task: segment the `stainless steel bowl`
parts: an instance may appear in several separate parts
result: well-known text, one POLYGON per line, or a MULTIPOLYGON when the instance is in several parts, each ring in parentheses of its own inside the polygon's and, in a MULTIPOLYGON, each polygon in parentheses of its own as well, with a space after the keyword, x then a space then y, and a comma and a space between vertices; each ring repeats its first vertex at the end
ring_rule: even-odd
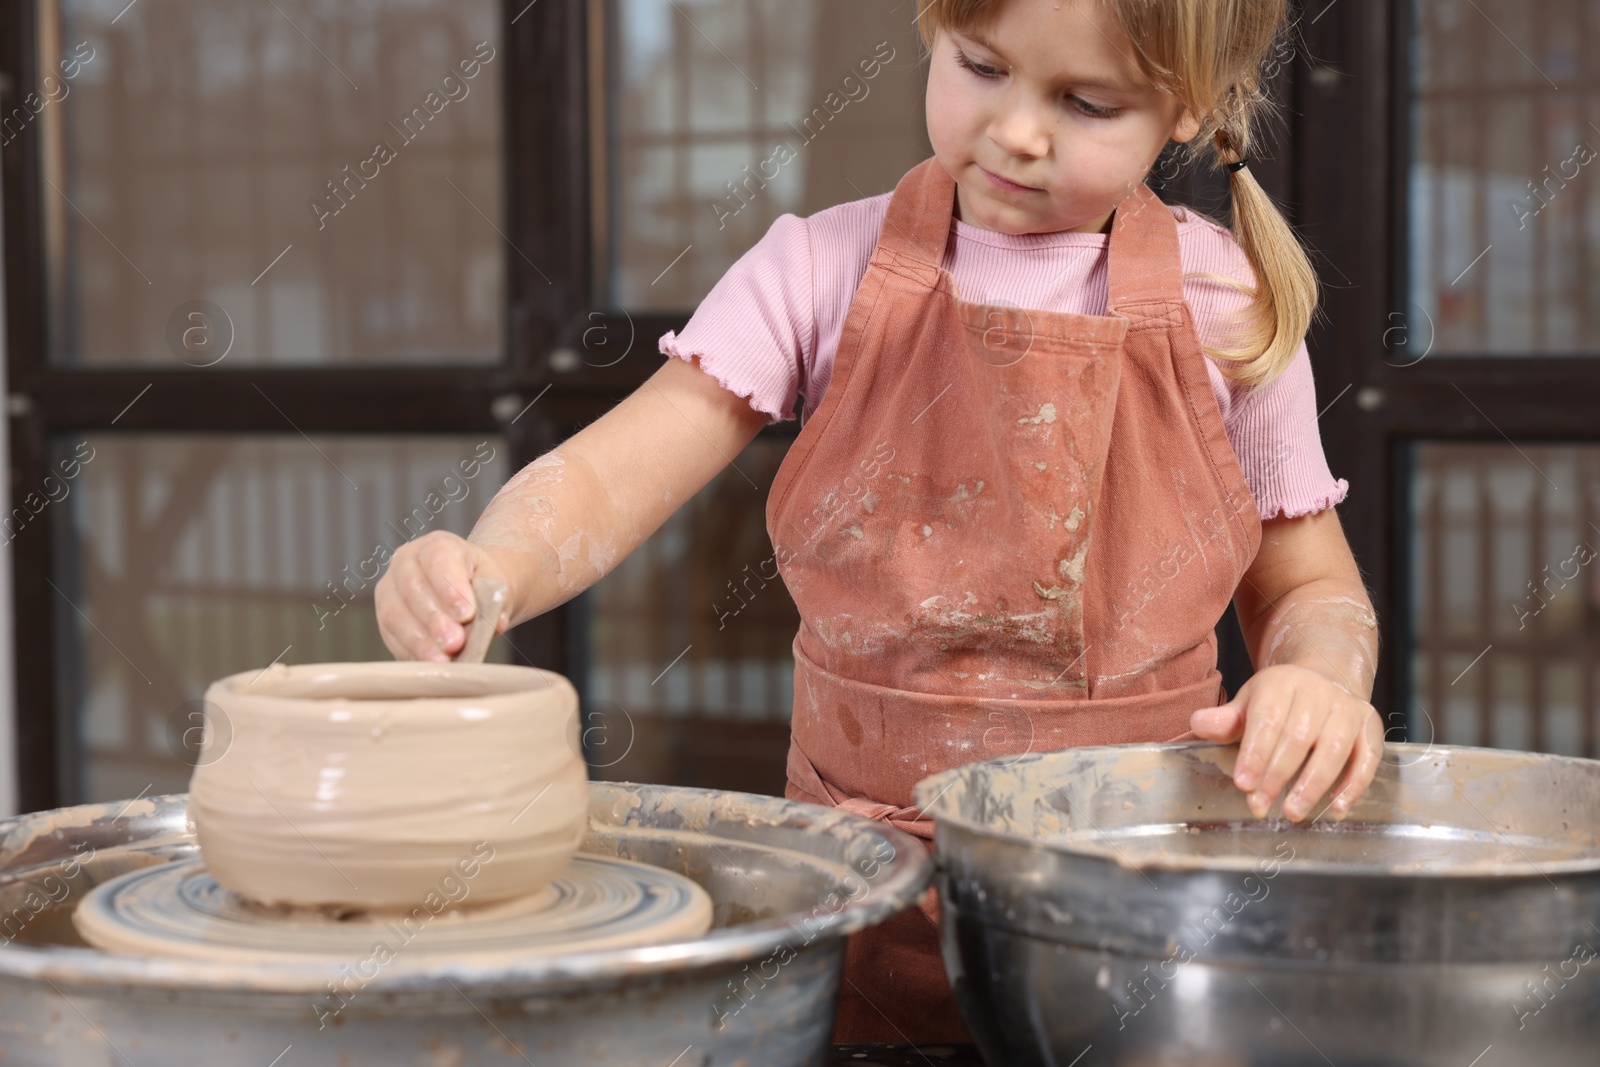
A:
POLYGON ((988 1063, 1013 1067, 1119 1064, 1500 1067, 1507 1064, 1594 1065, 1600 1054, 1600 762, 1504 751, 1438 746, 1390 745, 1377 781, 1343 824, 1322 817, 1306 825, 1252 819, 1231 779, 1233 749, 1199 743, 1089 748, 973 764, 922 781, 915 798, 936 819, 945 962, 963 1013, 988 1063))
POLYGON ((931 877, 932 862, 919 842, 878 822, 777 798, 658 786, 592 783, 586 851, 639 860, 682 872, 709 890, 715 905, 714 928, 703 938, 651 947, 578 954, 493 968, 444 964, 413 974, 353 974, 352 966, 281 965, 244 968, 104 953, 81 945, 71 928, 70 911, 92 886, 133 868, 194 856, 196 847, 183 796, 61 809, 0 822, 0 1060, 9 1065, 83 1065, 296 1067, 309 1064, 450 1066, 532 1064, 541 1066, 814 1067, 825 1062, 847 934, 880 921, 918 899, 931 877))

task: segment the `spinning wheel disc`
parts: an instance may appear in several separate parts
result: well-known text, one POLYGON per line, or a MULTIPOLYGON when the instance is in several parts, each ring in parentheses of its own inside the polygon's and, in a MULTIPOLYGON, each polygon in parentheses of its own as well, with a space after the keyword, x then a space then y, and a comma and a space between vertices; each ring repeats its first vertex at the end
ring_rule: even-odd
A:
POLYGON ((200 861, 163 864, 130 872, 95 887, 72 915, 78 933, 89 944, 105 950, 230 962, 349 964, 374 959, 388 971, 438 964, 442 955, 454 962, 510 962, 528 956, 622 948, 700 936, 711 926, 711 897, 692 880, 661 868, 604 856, 579 854, 564 875, 532 896, 471 909, 457 909, 447 903, 437 913, 422 905, 404 913, 364 913, 341 919, 310 912, 261 907, 216 884, 200 861))

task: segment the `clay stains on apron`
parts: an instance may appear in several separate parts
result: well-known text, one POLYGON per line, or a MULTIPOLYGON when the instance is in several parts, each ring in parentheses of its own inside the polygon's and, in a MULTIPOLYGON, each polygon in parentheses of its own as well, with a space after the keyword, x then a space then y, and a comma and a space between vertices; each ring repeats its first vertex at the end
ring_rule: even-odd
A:
MULTIPOLYGON (((799 613, 788 796, 879 817, 926 839, 932 827, 912 804, 911 787, 925 775, 979 759, 1084 745, 1172 739, 1187 732, 1190 713, 1221 700, 1214 629, 1260 542, 1259 516, 1229 444, 1182 288, 1176 221, 1143 185, 1117 211, 1109 241, 1109 315, 1075 315, 965 302, 941 266, 952 226, 955 184, 934 159, 901 179, 843 329, 831 384, 779 470, 768 504, 768 528, 799 613), (875 443, 893 443, 870 480, 874 500, 838 522, 840 489, 875 443)), ((956 1040, 961 1034, 938 952, 931 897, 924 907, 852 940, 838 1034, 853 1040, 956 1040), (883 991, 873 1006, 852 999, 851 989, 883 991)))

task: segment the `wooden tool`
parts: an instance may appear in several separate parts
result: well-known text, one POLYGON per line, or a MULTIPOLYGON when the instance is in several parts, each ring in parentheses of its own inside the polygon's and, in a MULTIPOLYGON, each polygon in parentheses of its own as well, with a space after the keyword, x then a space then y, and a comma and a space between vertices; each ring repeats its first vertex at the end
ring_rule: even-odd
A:
POLYGON ((472 581, 477 613, 468 625, 466 639, 461 651, 454 657, 455 662, 468 663, 482 663, 494 634, 508 594, 508 588, 505 583, 482 577, 474 577, 472 581))

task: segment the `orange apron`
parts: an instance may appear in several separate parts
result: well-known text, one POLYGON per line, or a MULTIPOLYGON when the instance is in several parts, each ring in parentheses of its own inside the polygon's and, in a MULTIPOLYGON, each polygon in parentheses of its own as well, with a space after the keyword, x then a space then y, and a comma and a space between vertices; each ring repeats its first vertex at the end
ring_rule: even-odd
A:
MULTIPOLYGON (((934 158, 910 170, 896 187, 871 261, 847 315, 830 386, 780 467, 767 507, 768 527, 785 582, 800 610, 787 796, 883 819, 931 844, 932 825, 911 803, 911 787, 927 775, 977 760, 1077 746, 1175 739, 1187 733, 1191 712, 1222 701, 1214 629, 1260 544, 1260 516, 1228 441, 1183 288, 1176 220, 1142 184, 1116 211, 1109 242, 1109 316, 1089 316, 968 303, 942 268, 955 202, 955 182, 934 158)), ((965 1039, 939 953, 936 900, 931 889, 922 904, 850 939, 835 1041, 951 1043, 965 1039)))

